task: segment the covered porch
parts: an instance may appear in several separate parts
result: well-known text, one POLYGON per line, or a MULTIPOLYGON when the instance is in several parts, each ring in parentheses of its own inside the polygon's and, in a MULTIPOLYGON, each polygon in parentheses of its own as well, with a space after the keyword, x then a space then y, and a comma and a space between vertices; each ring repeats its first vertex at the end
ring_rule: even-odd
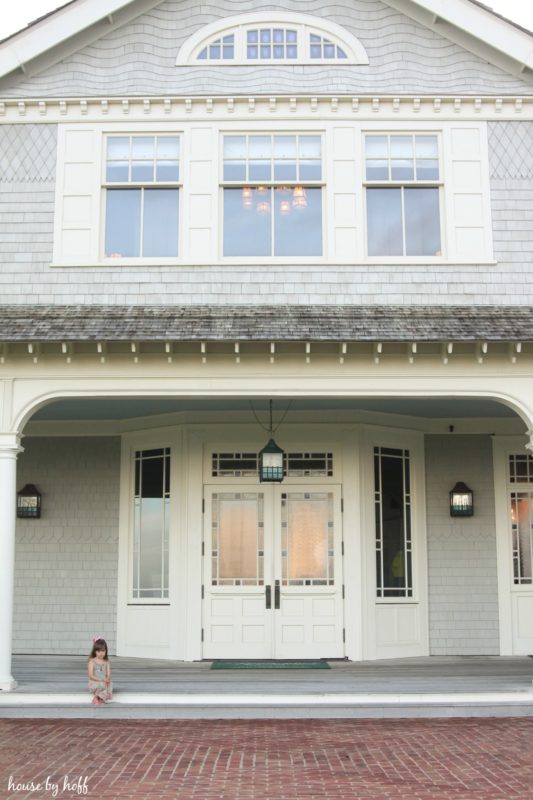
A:
MULTIPOLYGON (((247 658, 346 657, 353 665, 391 663, 403 658, 468 656, 527 655, 530 651, 532 598, 527 525, 516 554, 511 547, 510 498, 529 514, 533 492, 533 463, 525 448, 531 446, 530 377, 531 345, 509 341, 507 329, 493 330, 494 343, 476 341, 471 329, 461 332, 449 312, 437 331, 426 332, 427 317, 378 319, 380 331, 360 328, 372 322, 371 314, 346 313, 346 330, 320 338, 325 315, 293 321, 290 337, 282 337, 277 316, 267 314, 260 324, 235 311, 232 330, 218 330, 220 314, 206 321, 200 313, 166 321, 186 330, 143 335, 141 315, 121 319, 120 339, 90 340, 66 342, 63 328, 36 347, 11 343, 3 358, 14 380, 4 382, 4 473, 0 502, 6 521, 7 552, 3 689, 13 688, 10 653, 56 659, 51 653, 84 654, 94 633, 102 634, 123 663, 140 655, 149 663, 180 664, 179 675, 193 663, 209 683, 215 680, 200 659, 232 657, 236 647, 247 658), (254 521, 264 505, 265 546, 254 543, 263 571, 254 576, 227 574, 216 560, 232 536, 215 546, 212 531, 221 499, 234 505, 245 498, 254 521), (260 485, 254 459, 268 436, 254 416, 263 416, 269 397, 276 400, 277 420, 285 413, 278 440, 287 454, 287 473, 280 488, 260 485), (308 546, 295 574, 286 578, 283 504, 288 492, 296 509, 292 520, 308 519, 308 500, 316 504, 313 539, 295 528, 294 543, 308 546), (42 519, 18 520, 16 538, 12 498, 24 483, 44 488, 42 519), (139 536, 152 536, 147 519, 137 524, 136 508, 157 499, 157 570, 148 557, 144 578, 139 536), (476 513, 469 519, 450 519, 449 490, 463 479, 475 490, 476 513), (145 487, 135 474, 150 459, 157 459, 160 481, 145 487), (510 467, 524 469, 515 488, 510 467), (15 583, 15 614, 8 589, 15 583), (203 325, 204 342, 192 328, 203 325), (320 549, 320 575, 313 548, 320 549), (453 331, 459 342, 445 341, 453 331)), ((346 673, 344 661, 332 661, 334 668, 317 679, 330 683, 346 673)), ((357 670, 354 684, 333 693, 344 709, 343 693, 359 697, 357 670)), ((476 330, 488 335, 496 320, 476 319, 476 330)), ((310 675, 293 671, 290 682, 306 685, 310 675)), ((226 564, 243 567, 232 544, 226 564)), ((274 694, 259 687, 260 707, 274 694)), ((265 685, 279 680, 277 672, 268 672, 265 685)), ((306 706, 320 706, 316 692, 306 706)), ((155 315, 150 324, 166 322, 155 315)))
POLYGON ((112 657, 114 700, 103 709, 92 707, 86 685, 86 660, 84 656, 17 656, 13 660, 13 670, 19 686, 11 692, 0 694, 0 717, 73 717, 155 718, 341 718, 508 716, 533 716, 533 659, 529 657, 468 657, 440 656, 384 660, 370 662, 328 661, 330 669, 245 669, 213 670, 211 661, 191 662, 112 657))

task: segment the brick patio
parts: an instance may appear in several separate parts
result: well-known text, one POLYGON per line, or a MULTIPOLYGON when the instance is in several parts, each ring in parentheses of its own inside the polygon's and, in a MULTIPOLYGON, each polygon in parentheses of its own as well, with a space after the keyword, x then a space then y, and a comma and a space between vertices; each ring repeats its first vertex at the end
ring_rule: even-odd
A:
POLYGON ((52 789, 9 791, 10 775, 15 784, 47 781, 58 784, 56 798, 78 797, 76 789, 62 790, 66 775, 71 784, 87 782, 89 798, 158 800, 300 800, 332 798, 339 800, 532 800, 533 796, 533 718, 496 719, 488 718, 441 720, 264 720, 246 721, 104 720, 0 720, 0 798, 30 798, 53 797, 52 789))

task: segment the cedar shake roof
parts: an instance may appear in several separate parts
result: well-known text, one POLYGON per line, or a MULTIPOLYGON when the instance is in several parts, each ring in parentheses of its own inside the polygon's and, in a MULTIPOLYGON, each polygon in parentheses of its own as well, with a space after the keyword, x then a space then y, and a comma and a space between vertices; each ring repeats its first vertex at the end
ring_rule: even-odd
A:
POLYGON ((64 306, 0 306, 0 342, 8 342, 159 341, 286 341, 388 342, 497 341, 533 341, 533 306, 435 306, 272 305, 102 306, 72 305, 64 306))

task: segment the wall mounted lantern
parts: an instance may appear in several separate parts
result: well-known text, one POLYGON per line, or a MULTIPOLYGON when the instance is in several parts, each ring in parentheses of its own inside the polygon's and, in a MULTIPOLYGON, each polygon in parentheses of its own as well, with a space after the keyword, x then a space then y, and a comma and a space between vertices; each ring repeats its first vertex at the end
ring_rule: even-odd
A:
POLYGON ((26 484, 17 494, 17 518, 36 519, 41 517, 41 495, 34 484, 26 484))
POLYGON ((283 464, 284 456, 284 452, 275 442, 273 436, 272 411, 272 400, 270 400, 270 424, 269 428, 270 438, 266 445, 258 454, 259 478, 260 482, 275 482, 282 483, 284 476, 284 468, 283 464))
POLYGON ((450 492, 450 517, 468 517, 473 516, 473 492, 464 482, 457 482, 450 492))

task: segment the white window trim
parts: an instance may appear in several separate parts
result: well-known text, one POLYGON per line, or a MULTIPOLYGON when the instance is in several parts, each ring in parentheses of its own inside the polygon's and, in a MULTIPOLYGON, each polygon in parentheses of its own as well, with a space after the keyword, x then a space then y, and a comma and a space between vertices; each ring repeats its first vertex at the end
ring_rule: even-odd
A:
POLYGON ((368 65, 369 61, 365 48, 359 40, 338 24, 306 14, 277 13, 273 15, 252 13, 238 15, 220 20, 202 27, 187 40, 179 51, 176 61, 176 66, 195 66, 200 67, 205 65, 232 66, 250 66, 305 65, 320 66, 325 64, 346 65, 368 65), (247 59, 246 54, 246 31, 260 26, 285 27, 290 26, 298 31, 298 56, 294 59, 247 59), (234 46, 234 60, 215 59, 207 59, 197 60, 198 53, 213 40, 232 33, 235 35, 234 46), (324 36, 343 49, 347 57, 330 59, 311 59, 309 41, 311 33, 324 36))

